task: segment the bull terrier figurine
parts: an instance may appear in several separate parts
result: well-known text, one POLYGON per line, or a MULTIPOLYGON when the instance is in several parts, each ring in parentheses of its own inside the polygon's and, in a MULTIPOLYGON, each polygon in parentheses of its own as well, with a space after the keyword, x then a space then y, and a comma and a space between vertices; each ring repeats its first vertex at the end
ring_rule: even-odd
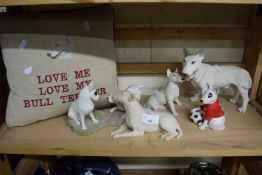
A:
POLYGON ((68 113, 68 117, 76 122, 77 126, 81 124, 81 128, 84 130, 86 130, 85 117, 88 114, 94 123, 98 123, 98 121, 95 117, 93 113, 94 108, 94 104, 92 100, 97 101, 99 100, 99 95, 97 91, 93 88, 92 84, 90 84, 84 88, 80 91, 78 99, 72 103, 69 109, 68 113))
POLYGON ((181 105, 181 103, 179 100, 179 90, 178 83, 180 83, 182 82, 182 78, 178 72, 177 68, 175 72, 171 72, 170 69, 167 69, 167 74, 168 82, 166 86, 166 87, 160 90, 156 90, 152 96, 150 96, 146 104, 145 103, 145 107, 151 109, 155 111, 163 109, 165 109, 165 106, 167 103, 173 115, 176 116, 178 115, 175 109, 174 101, 178 104, 176 105, 181 105))
POLYGON ((161 137, 161 139, 168 140, 175 138, 179 139, 182 135, 182 131, 179 124, 175 118, 173 117, 171 113, 162 111, 153 111, 149 112, 139 103, 140 97, 140 92, 139 88, 135 88, 135 86, 131 86, 125 90, 121 91, 116 94, 109 96, 108 99, 110 103, 120 103, 124 106, 125 112, 124 119, 125 117, 125 122, 116 130, 111 133, 111 136, 114 138, 126 137, 143 136, 145 132, 151 132, 164 131, 164 133, 161 137), (129 128, 132 131, 124 131, 129 128))
MULTIPOLYGON (((231 85, 237 86, 234 97, 230 99, 230 102, 235 103, 239 100, 238 99, 240 94, 242 98, 242 106, 238 108, 239 112, 246 113, 247 107, 249 100, 248 92, 252 85, 252 81, 250 76, 248 72, 241 68, 233 66, 213 66, 208 64, 202 63, 204 58, 204 54, 203 50, 198 51, 198 53, 194 54, 190 54, 188 50, 184 48, 184 55, 183 68, 182 72, 185 78, 185 80, 190 81, 195 86, 200 88, 202 95, 208 88, 208 83, 215 88, 227 87, 231 85)), ((191 101, 197 101, 200 93, 190 98, 191 101)))
POLYGON ((202 130, 206 128, 207 126, 215 130, 224 130, 225 128, 225 119, 224 112, 218 100, 218 94, 219 90, 217 89, 218 90, 212 89, 208 84, 209 89, 206 91, 205 91, 200 100, 201 104, 200 108, 195 108, 190 112, 192 112, 191 119, 196 123, 198 123, 200 129, 202 130))

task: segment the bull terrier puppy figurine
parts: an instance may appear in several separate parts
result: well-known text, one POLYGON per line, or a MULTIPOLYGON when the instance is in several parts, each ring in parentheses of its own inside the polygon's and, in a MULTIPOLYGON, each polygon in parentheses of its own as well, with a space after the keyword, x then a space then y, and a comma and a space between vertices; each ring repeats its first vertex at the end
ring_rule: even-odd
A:
POLYGON ((88 114, 94 123, 98 123, 98 121, 95 117, 93 113, 94 108, 94 104, 92 100, 97 101, 99 100, 99 96, 97 91, 94 89, 92 84, 91 84, 87 86, 80 91, 78 99, 72 103, 69 109, 68 113, 68 117, 76 122, 77 126, 81 124, 81 128, 84 130, 86 130, 85 117, 88 114))
MULTIPOLYGON (((195 86, 200 88, 202 95, 208 88, 208 82, 213 88, 227 87, 231 85, 237 86, 234 97, 230 99, 230 102, 236 103, 238 100, 240 94, 242 98, 242 106, 238 108, 239 112, 246 113, 247 107, 249 100, 248 91, 252 85, 252 81, 250 76, 248 72, 241 68, 233 66, 213 66, 208 64, 202 63, 204 58, 204 54, 203 50, 199 50, 197 54, 190 54, 188 50, 184 48, 184 55, 183 68, 182 72, 185 78, 185 80, 190 81, 195 86)), ((197 101, 200 94, 196 94, 196 95, 190 98, 191 101, 197 101)))
POLYGON ((210 87, 209 88, 204 94, 203 93, 201 100, 200 98, 200 102, 203 104, 200 107, 200 109, 198 108, 193 109, 192 113, 191 118, 194 122, 199 124, 199 128, 202 130, 206 128, 207 126, 215 130, 224 130, 225 128, 225 119, 224 112, 218 100, 218 90, 219 89, 215 90, 210 87))
POLYGON ((152 111, 148 113, 139 102, 140 96, 139 90, 135 90, 133 85, 132 88, 128 88, 125 90, 121 91, 116 94, 109 96, 108 100, 112 103, 122 103, 126 112, 124 116, 125 120, 124 124, 120 126, 117 130, 112 132, 111 135, 114 138, 126 137, 143 136, 145 132, 154 132, 162 130, 166 132, 160 137, 165 140, 169 140, 173 138, 180 138, 182 135, 182 131, 176 119, 170 114, 172 113, 159 111, 159 112, 152 111), (124 132, 129 127, 131 131, 124 132))
POLYGON ((160 90, 156 90, 152 96, 150 96, 146 104, 145 103, 145 107, 151 109, 155 111, 163 109, 165 109, 165 106, 167 103, 173 115, 176 116, 178 115, 175 109, 174 101, 178 104, 176 105, 181 105, 181 103, 179 100, 179 88, 177 83, 181 83, 182 82, 182 78, 178 72, 177 68, 176 71, 172 73, 169 68, 167 71, 168 82, 165 88, 164 88, 160 90))

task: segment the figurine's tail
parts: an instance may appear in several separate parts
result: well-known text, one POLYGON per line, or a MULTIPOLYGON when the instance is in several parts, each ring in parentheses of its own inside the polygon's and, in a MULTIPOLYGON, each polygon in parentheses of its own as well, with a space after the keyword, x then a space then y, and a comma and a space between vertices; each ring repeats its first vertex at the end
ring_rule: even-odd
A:
POLYGON ((178 135, 176 137, 178 140, 183 134, 182 130, 179 125, 178 123, 177 128, 178 129, 176 129, 178 133, 178 135))

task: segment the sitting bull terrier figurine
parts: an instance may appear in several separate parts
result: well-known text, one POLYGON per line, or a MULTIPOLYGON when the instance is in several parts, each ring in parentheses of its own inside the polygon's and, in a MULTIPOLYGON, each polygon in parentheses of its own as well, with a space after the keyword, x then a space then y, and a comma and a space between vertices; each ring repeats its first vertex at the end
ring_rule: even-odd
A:
POLYGON ((94 107, 94 105, 92 100, 97 101, 99 100, 99 96, 97 91, 94 89, 92 84, 90 84, 84 88, 80 91, 78 99, 72 103, 69 109, 68 113, 68 117, 76 122, 77 126, 81 124, 81 128, 84 130, 86 130, 85 117, 88 114, 94 123, 98 123, 98 121, 95 117, 93 113, 94 107))
POLYGON ((165 88, 164 88, 160 90, 156 90, 152 96, 150 96, 146 104, 145 103, 145 107, 156 111, 165 109, 165 106, 167 103, 173 115, 176 116, 178 115, 175 109, 174 101, 178 104, 176 105, 181 105, 181 103, 179 100, 179 90, 178 83, 180 83, 182 82, 182 78, 178 72, 177 68, 174 73, 169 70, 171 69, 167 69, 167 74, 168 82, 165 88))
POLYGON ((204 130, 207 126, 215 130, 224 130, 225 128, 225 119, 224 112, 218 100, 217 94, 218 96, 218 90, 216 90, 209 88, 202 96, 201 100, 199 101, 203 104, 199 107, 201 108, 195 108, 190 112, 192 112, 191 119, 196 123, 198 123, 200 129, 204 130))
MULTIPOLYGON (((195 86, 200 88, 202 95, 208 88, 208 83, 215 88, 228 87, 233 84, 236 88, 234 97, 230 99, 230 102, 236 103, 238 100, 240 94, 242 98, 242 106, 238 108, 239 111, 245 113, 247 109, 247 107, 249 100, 248 92, 252 85, 252 81, 250 76, 248 72, 241 68, 233 66, 214 66, 207 64, 201 62, 204 58, 204 53, 202 49, 196 54, 190 54, 188 50, 184 48, 184 55, 183 68, 182 73, 187 81, 193 80, 190 82, 195 86)), ((190 98, 191 101, 197 101, 200 93, 190 98)))
POLYGON ((160 137, 165 140, 169 140, 173 138, 180 138, 182 135, 182 131, 176 119, 172 115, 171 113, 165 111, 165 112, 160 111, 158 112, 152 111, 148 112, 139 102, 140 96, 139 88, 135 88, 135 86, 131 86, 131 87, 117 93, 108 97, 109 102, 114 103, 120 103, 123 105, 125 112, 124 116, 125 120, 124 124, 120 126, 117 130, 112 132, 111 135, 114 138, 124 137, 143 136, 145 132, 154 132, 159 131, 162 129, 165 133, 160 137), (132 131, 124 132, 128 127, 132 131))

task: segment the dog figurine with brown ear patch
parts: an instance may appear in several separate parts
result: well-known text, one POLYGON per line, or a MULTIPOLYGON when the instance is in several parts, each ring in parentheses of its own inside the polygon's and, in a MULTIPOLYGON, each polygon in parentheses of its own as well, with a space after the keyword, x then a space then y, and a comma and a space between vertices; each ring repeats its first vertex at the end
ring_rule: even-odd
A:
POLYGON ((126 113, 124 114, 125 119, 125 123, 118 128, 117 130, 112 132, 111 135, 114 138, 124 137, 143 136, 145 132, 154 132, 159 131, 163 129, 165 133, 160 137, 165 140, 169 140, 173 138, 180 138, 182 135, 182 131, 178 123, 171 113, 167 112, 157 112, 153 111, 147 112, 139 102, 140 96, 139 90, 135 90, 134 85, 132 89, 127 88, 126 90, 121 91, 114 95, 109 96, 109 102, 114 103, 119 103, 123 104, 126 113), (128 128, 132 130, 128 132, 123 132, 128 128))
POLYGON ((160 90, 156 90, 152 96, 150 96, 145 106, 146 107, 148 108, 156 111, 165 109, 165 106, 167 103, 173 115, 176 116, 178 115, 175 109, 174 101, 178 104, 176 105, 181 105, 181 103, 179 100, 179 90, 178 83, 180 83, 182 82, 182 78, 178 72, 178 69, 175 70, 175 72, 171 72, 170 69, 167 69, 167 74, 168 82, 165 88, 164 88, 160 90))

